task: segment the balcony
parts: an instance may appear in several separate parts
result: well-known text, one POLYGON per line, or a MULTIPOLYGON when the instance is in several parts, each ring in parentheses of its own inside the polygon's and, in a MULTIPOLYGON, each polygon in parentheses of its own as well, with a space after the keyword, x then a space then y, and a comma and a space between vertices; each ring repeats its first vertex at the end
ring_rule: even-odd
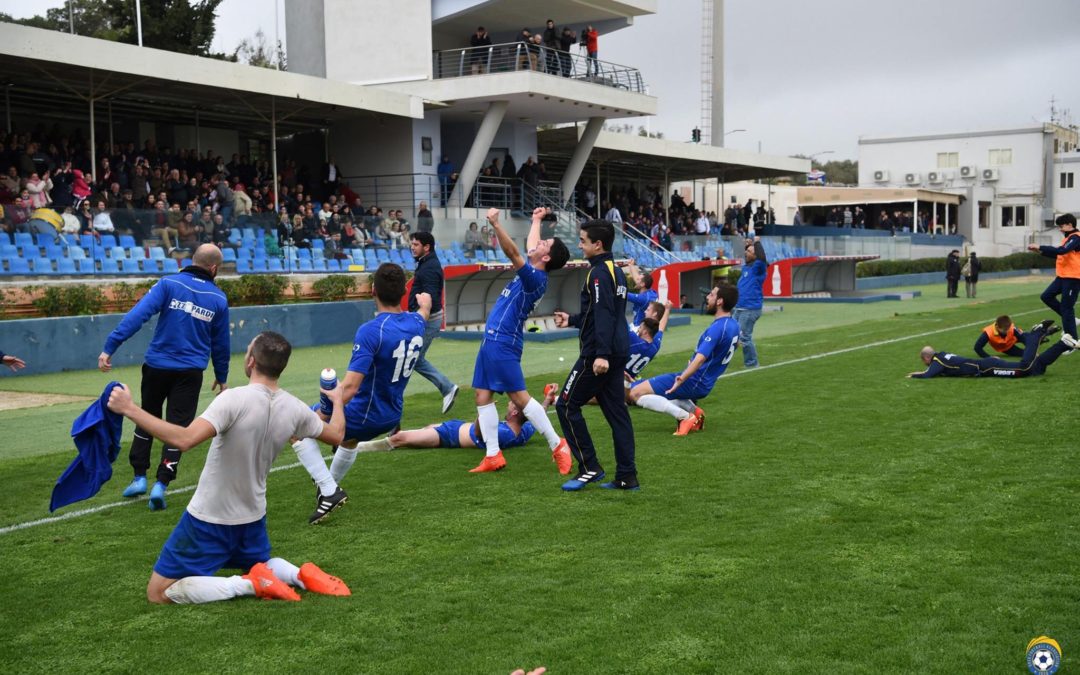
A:
POLYGON ((639 69, 590 58, 582 54, 548 48, 541 45, 528 45, 522 42, 513 42, 481 47, 471 47, 439 51, 433 53, 433 78, 437 80, 515 72, 531 72, 552 77, 593 84, 638 94, 646 94, 646 88, 639 69))

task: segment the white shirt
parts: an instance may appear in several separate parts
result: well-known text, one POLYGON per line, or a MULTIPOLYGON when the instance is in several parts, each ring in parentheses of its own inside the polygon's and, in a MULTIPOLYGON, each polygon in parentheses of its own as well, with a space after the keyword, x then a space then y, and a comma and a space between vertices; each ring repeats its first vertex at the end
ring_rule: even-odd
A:
POLYGON ((622 223, 623 221, 621 215, 619 211, 616 207, 612 207, 605 215, 605 219, 613 223, 622 223))
POLYGON ((70 213, 64 213, 62 216, 63 223, 62 232, 66 234, 76 234, 80 231, 81 227, 80 223, 77 217, 70 213))
POLYGON ((707 234, 710 229, 710 222, 707 216, 703 215, 695 222, 696 233, 701 234, 707 234))
POLYGON ((282 389, 274 391, 258 383, 227 389, 216 397, 200 417, 210 423, 216 431, 194 495, 186 510, 200 520, 214 524, 237 525, 255 522, 266 514, 266 482, 271 466, 278 454, 291 437, 304 438, 316 437, 323 432, 323 423, 316 413, 298 399, 282 389))
POLYGON ((93 227, 96 231, 107 232, 113 232, 115 229, 108 211, 103 211, 96 214, 93 219, 93 227))

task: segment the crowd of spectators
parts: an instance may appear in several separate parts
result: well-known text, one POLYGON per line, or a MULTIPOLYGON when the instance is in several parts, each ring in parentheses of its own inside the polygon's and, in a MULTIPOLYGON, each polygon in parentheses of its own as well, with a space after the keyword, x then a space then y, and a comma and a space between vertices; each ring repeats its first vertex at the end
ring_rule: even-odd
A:
POLYGON ((327 255, 343 257, 342 248, 408 248, 412 229, 432 230, 433 217, 425 202, 418 204, 415 227, 400 210, 384 211, 376 205, 369 205, 345 183, 332 157, 317 174, 287 158, 281 166, 277 188, 278 212, 274 212, 275 187, 268 162, 233 153, 229 160, 211 150, 201 154, 191 149, 159 148, 153 140, 147 140, 141 148, 130 142, 100 146, 92 168, 88 140, 79 130, 69 134, 40 126, 31 132, 0 132, 0 225, 5 232, 55 232, 59 234, 131 234, 139 245, 156 239, 169 249, 192 249, 209 241, 223 247, 231 245, 233 228, 262 229, 268 253, 286 246, 311 247, 314 240, 323 239, 327 255))
MULTIPOLYGON (((515 39, 516 60, 513 67, 519 70, 531 70, 564 77, 571 77, 573 73, 573 62, 571 50, 579 43, 586 53, 586 75, 598 74, 598 31, 591 24, 583 27, 579 33, 566 25, 559 29, 553 19, 548 19, 543 29, 536 31, 526 27, 522 29, 515 39)), ((492 47, 492 40, 485 27, 479 26, 469 40, 471 51, 469 55, 470 73, 474 75, 486 73, 489 66, 486 47, 492 47)))

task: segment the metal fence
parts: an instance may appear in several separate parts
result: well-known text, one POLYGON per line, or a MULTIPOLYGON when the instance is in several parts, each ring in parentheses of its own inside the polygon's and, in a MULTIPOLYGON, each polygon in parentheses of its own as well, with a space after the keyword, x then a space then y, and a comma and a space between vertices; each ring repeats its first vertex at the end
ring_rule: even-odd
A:
POLYGON ((589 57, 583 54, 553 49, 540 45, 517 42, 480 47, 471 47, 433 52, 433 71, 435 79, 458 77, 527 70, 601 85, 638 93, 645 93, 646 88, 639 70, 589 57))

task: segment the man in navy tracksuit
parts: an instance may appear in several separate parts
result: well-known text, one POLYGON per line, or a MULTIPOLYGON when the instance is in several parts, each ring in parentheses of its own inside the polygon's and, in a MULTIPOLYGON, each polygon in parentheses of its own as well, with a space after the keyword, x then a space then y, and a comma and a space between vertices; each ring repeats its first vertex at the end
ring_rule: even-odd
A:
MULTIPOLYGON (((164 276, 132 309, 108 337, 98 360, 99 369, 104 373, 112 369, 111 356, 154 315, 159 315, 153 337, 144 357, 141 387, 141 408, 152 415, 161 417, 163 404, 167 401, 165 421, 181 426, 188 426, 195 418, 204 369, 212 356, 215 377, 211 390, 225 391, 230 353, 229 317, 226 295, 213 283, 222 260, 221 250, 212 244, 204 244, 196 250, 191 265, 177 274, 164 276)), ((137 426, 130 450, 130 461, 136 477, 123 493, 126 498, 146 494, 152 435, 137 426)), ((181 454, 177 448, 163 443, 162 458, 149 499, 150 510, 164 510, 166 487, 176 476, 176 470, 181 454)))
POLYGON ((931 346, 924 347, 919 357, 927 367, 925 371, 909 373, 908 377, 918 379, 926 379, 938 376, 951 377, 992 377, 1019 378, 1043 375, 1048 366, 1052 365, 1060 356, 1077 348, 1078 344, 1076 340, 1066 333, 1042 354, 1037 354, 1039 346, 1044 336, 1054 333, 1061 329, 1053 325, 1053 320, 1046 320, 1037 325, 1029 332, 1023 334, 1022 340, 1025 347, 1020 363, 995 357, 976 359, 961 357, 951 353, 935 351, 931 346))
POLYGON ((593 220, 581 226, 580 245, 591 266, 581 296, 581 312, 572 316, 564 312, 555 312, 556 324, 561 327, 574 326, 580 328, 580 355, 573 367, 556 402, 556 408, 566 440, 579 465, 579 474, 561 487, 568 491, 576 491, 606 476, 598 461, 595 449, 582 413, 582 407, 595 397, 612 430, 617 467, 614 481, 601 484, 604 488, 634 490, 639 489, 635 463, 635 441, 624 393, 624 372, 629 356, 629 334, 625 327, 627 288, 625 275, 614 263, 611 251, 615 233, 614 227, 609 221, 593 220))

